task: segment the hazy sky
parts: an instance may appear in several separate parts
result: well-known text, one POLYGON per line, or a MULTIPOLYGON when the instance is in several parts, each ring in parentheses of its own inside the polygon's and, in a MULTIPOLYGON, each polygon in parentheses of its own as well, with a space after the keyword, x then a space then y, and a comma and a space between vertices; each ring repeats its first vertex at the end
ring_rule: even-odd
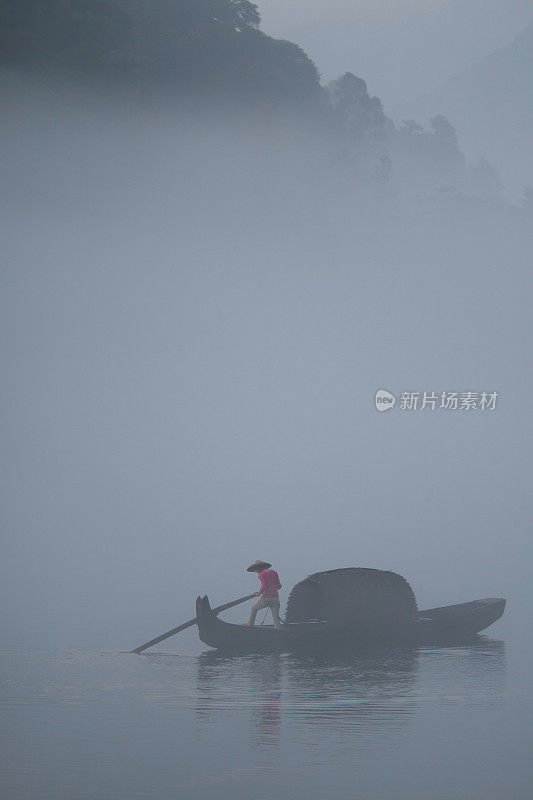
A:
POLYGON ((494 50, 507 44, 533 17, 532 0, 327 0, 260 0, 259 4, 265 32, 278 37, 291 39, 302 45, 316 63, 324 79, 329 80, 346 71, 352 71, 366 79, 371 92, 381 97, 387 106, 411 100, 421 93, 433 90, 451 76, 462 71, 494 50))

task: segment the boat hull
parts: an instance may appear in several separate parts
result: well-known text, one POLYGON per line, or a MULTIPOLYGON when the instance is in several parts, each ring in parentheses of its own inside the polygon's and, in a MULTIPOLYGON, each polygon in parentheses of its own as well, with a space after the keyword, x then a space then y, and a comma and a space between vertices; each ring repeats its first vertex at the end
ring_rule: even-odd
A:
POLYGON ((208 597, 197 597, 196 607, 199 636, 202 642, 216 649, 233 652, 275 652, 354 648, 375 644, 401 644, 412 645, 428 643, 443 643, 465 640, 490 626, 504 614, 506 601, 501 598, 486 598, 467 603, 420 611, 417 618, 404 624, 369 628, 358 627, 340 628, 328 622, 311 622, 286 624, 277 629, 270 625, 245 626, 224 622, 213 613, 208 597))

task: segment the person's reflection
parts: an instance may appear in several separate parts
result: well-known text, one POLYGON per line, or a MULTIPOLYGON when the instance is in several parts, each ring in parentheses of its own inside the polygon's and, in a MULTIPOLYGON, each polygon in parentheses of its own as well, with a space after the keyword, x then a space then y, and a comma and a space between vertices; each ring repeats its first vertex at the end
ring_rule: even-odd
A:
POLYGON ((198 658, 196 715, 199 722, 212 722, 214 715, 237 703, 250 709, 256 746, 274 746, 278 744, 281 724, 281 708, 282 692, 281 685, 283 656, 276 654, 225 657, 217 653, 210 652, 201 654, 198 658))
POLYGON ((279 742, 281 722, 281 712, 282 692, 281 688, 282 668, 281 655, 273 654, 258 662, 257 667, 253 674, 253 684, 256 692, 257 704, 253 706, 252 716, 255 721, 256 735, 256 744, 266 746, 273 746, 279 742))

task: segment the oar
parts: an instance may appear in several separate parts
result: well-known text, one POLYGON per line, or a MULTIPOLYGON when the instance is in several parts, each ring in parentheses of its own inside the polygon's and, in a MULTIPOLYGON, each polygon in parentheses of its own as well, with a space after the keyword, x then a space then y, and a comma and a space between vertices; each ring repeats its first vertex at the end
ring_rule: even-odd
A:
MULTIPOLYGON (((197 618, 194 618, 167 632, 138 647, 131 651, 131 653, 139 654, 146 649, 182 631, 192 626, 198 622, 197 618)), ((217 614, 225 610, 251 599, 257 595, 254 593, 212 609, 213 613, 217 614)))

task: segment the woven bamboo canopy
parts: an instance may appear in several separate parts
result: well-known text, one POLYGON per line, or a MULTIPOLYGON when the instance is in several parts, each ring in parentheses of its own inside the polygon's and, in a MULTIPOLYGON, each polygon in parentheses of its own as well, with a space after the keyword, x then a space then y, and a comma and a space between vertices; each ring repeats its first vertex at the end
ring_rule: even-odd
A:
POLYGON ((407 581, 401 576, 393 572, 373 569, 352 567, 319 572, 311 575, 293 587, 288 600, 286 612, 286 622, 303 622, 311 620, 325 620, 333 624, 346 625, 361 625, 365 626, 407 622, 417 616, 417 606, 415 596, 407 581))

